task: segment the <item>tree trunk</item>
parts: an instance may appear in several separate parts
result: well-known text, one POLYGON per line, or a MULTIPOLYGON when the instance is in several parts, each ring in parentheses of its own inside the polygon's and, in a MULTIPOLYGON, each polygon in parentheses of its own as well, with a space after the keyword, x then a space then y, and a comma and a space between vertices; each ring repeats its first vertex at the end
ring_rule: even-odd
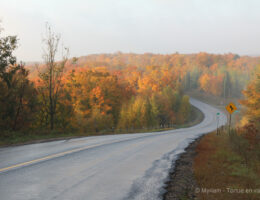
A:
POLYGON ((14 121, 13 128, 13 130, 16 130, 17 122, 18 118, 20 114, 21 108, 22 110, 23 103, 24 89, 25 86, 23 84, 21 95, 20 93, 19 100, 19 104, 16 114, 14 121))
POLYGON ((53 98, 52 94, 53 96, 52 92, 53 93, 52 89, 52 85, 53 71, 53 65, 54 64, 50 63, 50 80, 49 85, 50 85, 49 89, 49 93, 50 107, 50 129, 53 130, 54 128, 54 117, 53 102, 53 98))

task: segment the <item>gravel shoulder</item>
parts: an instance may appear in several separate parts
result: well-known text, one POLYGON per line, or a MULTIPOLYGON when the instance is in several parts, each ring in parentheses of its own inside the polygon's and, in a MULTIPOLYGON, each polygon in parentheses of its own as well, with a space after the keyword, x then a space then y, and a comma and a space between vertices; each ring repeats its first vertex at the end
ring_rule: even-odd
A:
POLYGON ((166 192, 163 198, 165 200, 176 200, 197 199, 196 197, 195 190, 197 186, 193 171, 193 161, 196 155, 196 146, 199 144, 201 137, 192 142, 187 148, 186 148, 184 153, 182 153, 175 163, 175 165, 173 162, 172 168, 169 175, 169 179, 166 183, 166 188, 165 186, 166 192))

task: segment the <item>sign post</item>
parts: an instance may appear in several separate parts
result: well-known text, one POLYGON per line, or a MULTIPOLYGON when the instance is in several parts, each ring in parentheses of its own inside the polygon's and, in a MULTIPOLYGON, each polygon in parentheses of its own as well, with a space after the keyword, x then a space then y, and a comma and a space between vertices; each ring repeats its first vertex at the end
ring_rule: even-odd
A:
POLYGON ((219 126, 218 128, 219 124, 219 117, 220 113, 218 111, 217 116, 217 135, 219 135, 219 126))
POLYGON ((237 110, 237 109, 234 103, 230 102, 232 103, 229 103, 226 107, 226 109, 229 113, 229 134, 230 136, 231 124, 232 116, 233 112, 237 110))

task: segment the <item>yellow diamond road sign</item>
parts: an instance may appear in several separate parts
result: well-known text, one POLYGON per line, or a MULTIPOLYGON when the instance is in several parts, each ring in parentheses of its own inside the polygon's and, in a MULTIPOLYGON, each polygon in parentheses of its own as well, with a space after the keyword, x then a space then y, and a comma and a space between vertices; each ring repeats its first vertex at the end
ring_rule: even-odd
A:
POLYGON ((230 103, 226 106, 226 110, 231 114, 236 110, 237 110, 236 105, 235 107, 234 103, 230 103))

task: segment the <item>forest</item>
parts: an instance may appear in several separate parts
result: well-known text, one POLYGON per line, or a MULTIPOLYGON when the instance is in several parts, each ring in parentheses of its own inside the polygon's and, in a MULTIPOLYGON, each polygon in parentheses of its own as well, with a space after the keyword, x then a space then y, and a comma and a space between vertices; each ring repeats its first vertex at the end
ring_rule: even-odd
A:
MULTIPOLYGON (((189 102, 189 96, 185 95, 186 91, 196 90, 224 98, 243 98, 242 92, 246 87, 248 83, 255 75, 255 70, 260 62, 260 57, 239 56, 231 53, 222 55, 205 53, 191 54, 153 54, 149 53, 141 54, 128 53, 100 54, 69 58, 67 48, 61 60, 56 60, 60 38, 49 28, 47 32, 45 43, 46 52, 43 56, 44 62, 33 64, 17 63, 13 52, 18 46, 17 36, 0 37, 0 135, 5 136, 13 132, 22 131, 39 132, 43 130, 47 133, 54 130, 62 132, 75 132, 100 134, 122 130, 129 131, 142 128, 169 127, 178 124, 183 124, 189 121, 192 108, 189 102)), ((244 92, 249 99, 253 96, 249 92, 244 92)), ((244 104, 250 104, 248 99, 244 104)))

